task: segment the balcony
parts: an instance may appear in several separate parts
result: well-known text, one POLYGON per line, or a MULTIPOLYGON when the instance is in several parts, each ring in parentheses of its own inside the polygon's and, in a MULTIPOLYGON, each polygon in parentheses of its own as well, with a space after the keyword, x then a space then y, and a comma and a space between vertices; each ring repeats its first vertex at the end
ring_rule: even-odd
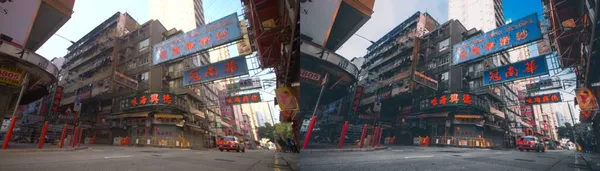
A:
MULTIPOLYGON (((96 58, 100 54, 111 48, 114 45, 112 40, 111 42, 110 40, 98 45, 98 49, 93 53, 85 58, 79 59, 73 63, 71 64, 66 68, 65 69, 69 71, 75 70, 83 63, 85 63, 92 59, 96 58)), ((81 71, 77 73, 82 73, 82 71, 81 71)))
POLYGON ((107 68, 104 68, 104 71, 102 71, 98 73, 94 74, 95 75, 91 77, 81 81, 77 84, 76 83, 76 87, 82 87, 104 79, 112 75, 111 69, 107 68))
POLYGON ((477 95, 480 95, 487 94, 495 98, 500 101, 502 101, 503 100, 501 96, 497 94, 491 89, 486 86, 482 86, 480 87, 473 88, 472 87, 471 92, 477 95))

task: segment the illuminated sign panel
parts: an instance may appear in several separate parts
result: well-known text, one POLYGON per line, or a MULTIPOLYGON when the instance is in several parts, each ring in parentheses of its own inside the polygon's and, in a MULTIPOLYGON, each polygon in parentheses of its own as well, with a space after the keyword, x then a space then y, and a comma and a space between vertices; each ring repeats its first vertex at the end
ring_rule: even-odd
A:
POLYGON ((226 60, 206 65, 188 70, 184 71, 183 80, 183 85, 185 86, 217 80, 236 76, 245 75, 249 73, 248 68, 246 61, 245 56, 240 56, 232 58, 226 60))
POLYGON ((451 93, 449 94, 439 95, 432 97, 420 99, 420 106, 421 110, 430 109, 439 107, 456 106, 469 106, 478 107, 484 111, 488 111, 489 109, 488 105, 486 104, 485 100, 481 99, 474 94, 466 93, 451 93))
POLYGON ((173 106, 177 107, 181 109, 185 109, 185 101, 174 94, 170 93, 156 92, 154 93, 146 93, 133 96, 122 99, 125 102, 122 102, 123 106, 120 108, 124 109, 128 109, 140 107, 151 106, 165 105, 169 106, 173 106))
POLYGON ((226 99, 226 104, 229 105, 241 104, 248 103, 256 103, 261 102, 261 100, 260 93, 253 93, 251 94, 247 94, 234 96, 228 97, 226 99))
POLYGON ((157 44, 153 48, 153 64, 155 65, 197 52, 206 50, 215 47, 239 40, 243 38, 242 36, 237 13, 233 13, 225 17, 197 28, 184 34, 178 35, 157 44))
POLYGON ((535 105, 540 104, 551 103, 562 102, 562 97, 561 99, 560 93, 553 93, 552 94, 548 94, 542 95, 526 97, 525 102, 527 105, 535 105))
POLYGON ((498 28, 484 34, 480 35, 459 43, 453 46, 453 63, 454 65, 469 61, 501 51, 538 40, 542 38, 541 30, 538 21, 537 12, 498 28))
POLYGON ((514 63, 483 71, 484 85, 490 85, 504 82, 517 80, 536 76, 545 75, 549 73, 547 62, 545 56, 539 56, 514 63))

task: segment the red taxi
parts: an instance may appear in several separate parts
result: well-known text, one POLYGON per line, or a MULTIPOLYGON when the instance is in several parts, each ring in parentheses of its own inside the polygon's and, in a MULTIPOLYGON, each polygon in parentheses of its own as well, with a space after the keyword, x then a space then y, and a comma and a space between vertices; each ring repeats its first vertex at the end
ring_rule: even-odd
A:
POLYGON ((245 149, 243 144, 241 143, 240 142, 237 137, 231 136, 226 136, 222 138, 217 142, 218 149, 221 151, 227 150, 228 151, 232 150, 236 150, 236 152, 241 152, 239 151, 245 152, 245 149))
POLYGON ((517 141, 518 149, 521 151, 527 150, 526 151, 532 150, 536 150, 538 152, 545 152, 545 144, 540 141, 541 140, 536 137, 532 136, 526 136, 517 141))

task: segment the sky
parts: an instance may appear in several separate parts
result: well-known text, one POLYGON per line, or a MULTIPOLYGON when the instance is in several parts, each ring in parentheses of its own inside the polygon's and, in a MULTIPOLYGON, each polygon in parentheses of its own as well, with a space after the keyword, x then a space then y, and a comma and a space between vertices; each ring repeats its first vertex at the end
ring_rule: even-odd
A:
MULTIPOLYGON (((76 0, 71 19, 65 24, 39 49, 35 52, 50 60, 56 57, 63 57, 68 53, 67 49, 71 44, 70 40, 75 42, 111 16, 117 12, 128 13, 139 23, 142 24, 150 20, 149 15, 148 0, 105 0, 101 1, 91 0, 76 0)), ((203 3, 206 23, 213 21, 235 12, 242 14, 242 6, 240 0, 204 0, 203 3)), ((262 89, 261 93, 263 101, 274 100, 274 87, 266 89, 262 89)), ((238 55, 237 48, 235 45, 229 47, 230 55, 233 57, 238 55)), ((264 75, 267 71, 263 71, 260 75, 261 80, 275 78, 274 74, 264 75)), ((279 111, 277 106, 271 105, 274 113, 275 119, 278 120, 279 114, 274 111, 279 111)), ((254 75, 260 70, 253 70, 249 75, 254 75)), ((256 59, 247 59, 250 68, 250 62, 256 59)))

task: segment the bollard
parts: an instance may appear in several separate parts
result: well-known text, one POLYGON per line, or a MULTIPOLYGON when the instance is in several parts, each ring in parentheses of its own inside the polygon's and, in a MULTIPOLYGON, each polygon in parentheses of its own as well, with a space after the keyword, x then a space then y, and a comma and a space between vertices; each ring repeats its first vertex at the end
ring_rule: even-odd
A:
POLYGON ((302 149, 305 149, 307 145, 309 140, 310 140, 310 136, 313 130, 314 126, 316 122, 316 116, 313 116, 311 119, 311 121, 309 125, 309 127, 305 136, 305 138, 302 149))
POLYGON ((41 134, 40 140, 38 148, 41 149, 42 149, 45 139, 45 138, 47 131, 49 122, 47 121, 45 121, 41 134))
POLYGON ((345 121, 342 131, 339 142, 339 149, 342 149, 345 138, 346 133, 348 128, 348 123, 349 125, 348 121, 345 121))
POLYGON ((72 148, 74 148, 76 144, 75 145, 76 136, 77 136, 79 132, 79 128, 77 127, 76 126, 71 142, 72 148))
POLYGON ((65 124, 63 128, 63 130, 61 134, 61 140, 60 138, 59 148, 62 148, 64 144, 64 140, 66 135, 67 129, 67 125, 65 124))
POLYGON ((83 134, 82 135, 83 131, 83 128, 81 128, 79 134, 77 138, 77 144, 80 148, 81 143, 81 139, 83 134))
POLYGON ((5 138, 3 144, 2 149, 7 149, 8 147, 9 142, 10 142, 14 127, 16 122, 18 118, 17 117, 13 117, 10 123, 9 128, 7 131, 7 135, 6 133, 5 138))
POLYGON ((375 132, 374 132, 372 137, 374 138, 371 140, 371 144, 369 144, 373 147, 375 147, 376 135, 378 135, 379 129, 377 126, 375 129, 375 132))
POLYGON ((363 129, 360 141, 360 148, 363 148, 365 136, 366 136, 367 128, 367 124, 365 124, 363 128, 363 129))
POLYGON ((379 134, 377 140, 377 146, 380 147, 381 145, 381 141, 380 143, 381 140, 383 129, 382 127, 379 132, 379 134))

